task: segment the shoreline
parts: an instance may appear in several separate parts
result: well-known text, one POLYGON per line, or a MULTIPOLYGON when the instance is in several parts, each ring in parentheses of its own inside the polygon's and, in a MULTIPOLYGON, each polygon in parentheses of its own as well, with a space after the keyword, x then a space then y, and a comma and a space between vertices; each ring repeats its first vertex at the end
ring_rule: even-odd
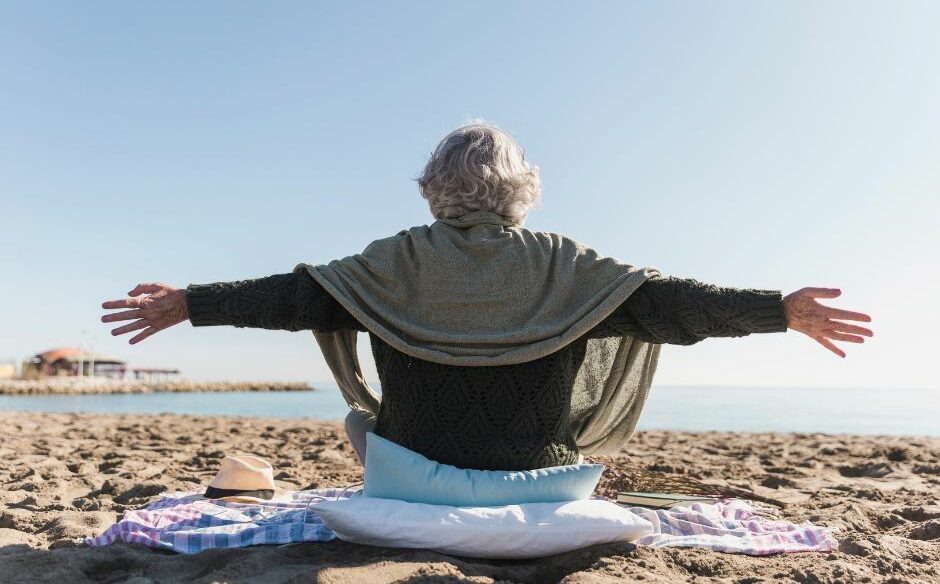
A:
MULTIPOLYGON (((799 439, 818 439, 831 438, 835 439, 886 440, 908 440, 918 442, 940 442, 940 435, 924 434, 863 433, 853 432, 819 431, 754 430, 711 430, 656 428, 644 428, 640 427, 636 433, 656 434, 727 436, 759 439, 766 437, 799 439)), ((288 424, 293 421, 305 423, 344 424, 343 416, 332 418, 324 418, 307 415, 298 415, 290 417, 279 417, 267 415, 186 413, 170 412, 149 412, 47 411, 7 408, 0 407, 0 419, 4 415, 20 414, 42 416, 72 415, 132 418, 140 417, 145 418, 151 417, 210 418, 235 422, 288 424)), ((0 396, 25 397, 32 395, 60 395, 67 396, 83 394, 0 394, 0 396)), ((224 393, 257 393, 265 390, 232 390, 224 393)), ((313 387, 299 390, 282 390, 286 392, 293 391, 323 391, 313 387)), ((597 456, 598 460, 612 457, 597 456)), ((140 393, 161 393, 156 391, 140 393)), ((109 395, 107 394, 89 394, 93 395, 109 395)))
POLYGON ((321 582, 387 582, 425 577, 436 581, 597 583, 627 580, 720 582, 807 581, 932 582, 940 573, 940 438, 762 433, 641 431, 617 456, 593 458, 607 466, 596 494, 606 495, 630 485, 635 470, 670 477, 691 477, 704 483, 733 487, 774 503, 781 518, 795 522, 808 521, 833 528, 841 547, 835 552, 752 557, 680 548, 638 548, 625 544, 599 546, 531 562, 490 562, 457 558, 431 552, 360 546, 339 541, 212 551, 193 556, 175 555, 123 544, 93 549, 75 543, 77 538, 101 533, 126 510, 140 508, 168 491, 190 491, 206 486, 225 453, 243 452, 260 455, 273 463, 278 490, 349 486, 362 480, 362 470, 351 453, 341 422, 237 416, 0 413, 6 431, 0 453, 0 574, 26 582, 160 581, 321 582))
POLYGON ((164 393, 252 392, 275 392, 312 391, 316 389, 305 382, 292 382, 272 381, 250 382, 219 381, 215 382, 185 381, 151 382, 128 380, 115 380, 104 378, 73 378, 50 378, 38 380, 0 380, 0 395, 98 395, 121 394, 164 393))

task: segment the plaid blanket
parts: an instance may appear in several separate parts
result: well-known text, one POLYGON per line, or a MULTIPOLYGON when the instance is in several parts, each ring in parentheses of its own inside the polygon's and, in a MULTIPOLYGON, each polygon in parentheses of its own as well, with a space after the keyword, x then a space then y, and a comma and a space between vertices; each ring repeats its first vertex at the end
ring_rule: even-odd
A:
POLYGON ((699 547, 721 552, 760 556, 791 552, 830 551, 838 546, 836 541, 827 528, 807 524, 798 524, 756 516, 751 505, 741 500, 729 500, 711 504, 696 503, 686 507, 677 507, 667 510, 655 510, 638 507, 629 507, 630 511, 651 522, 654 528, 654 533, 637 541, 637 545, 656 547, 699 547))
POLYGON ((142 510, 126 511, 122 519, 98 536, 86 538, 85 543, 91 546, 101 546, 120 541, 189 554, 194 554, 211 548, 234 548, 266 544, 283 544, 307 541, 332 541, 336 536, 311 509, 318 501, 338 499, 350 494, 339 489, 326 489, 290 492, 273 500, 262 503, 238 503, 202 498, 202 491, 167 495, 142 510))
MULTIPOLYGON (((281 498, 262 503, 235 503, 201 498, 201 492, 168 494, 145 509, 126 512, 121 520, 97 537, 86 538, 85 543, 91 546, 101 546, 120 541, 191 554, 214 548, 233 548, 264 544, 283 544, 307 541, 331 541, 336 535, 325 526, 315 511, 317 502, 344 498, 356 492, 337 489, 288 492, 281 498)), ((697 503, 689 507, 679 507, 667 510, 653 510, 637 507, 628 508, 654 525, 654 533, 637 541, 637 545, 657 547, 701 547, 721 552, 757 555, 812 551, 831 551, 837 543, 824 527, 801 525, 757 517, 749 504, 738 499, 706 505, 697 503)))

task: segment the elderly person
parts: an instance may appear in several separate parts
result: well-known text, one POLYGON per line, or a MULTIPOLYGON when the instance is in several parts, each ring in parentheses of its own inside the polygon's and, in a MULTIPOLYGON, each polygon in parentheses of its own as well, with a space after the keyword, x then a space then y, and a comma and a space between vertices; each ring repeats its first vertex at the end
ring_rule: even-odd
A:
POLYGON ((370 431, 434 460, 464 468, 502 470, 531 469, 575 463, 584 454, 617 452, 633 433, 653 377, 661 344, 691 345, 710 337, 735 337, 797 329, 840 357, 846 356, 834 341, 861 343, 872 331, 845 321, 871 321, 867 315, 820 305, 817 299, 838 297, 839 289, 804 288, 784 297, 779 291, 719 287, 691 279, 665 276, 653 268, 637 268, 599 253, 560 234, 530 231, 522 225, 540 193, 538 169, 527 164, 523 151, 509 134, 491 125, 473 124, 455 129, 440 141, 417 183, 436 221, 371 243, 362 253, 321 265, 299 264, 292 272, 255 279, 175 288, 161 283, 139 284, 126 299, 104 302, 105 309, 130 309, 102 317, 102 322, 132 321, 111 331, 115 336, 135 332, 131 345, 187 319, 195 326, 225 325, 297 331, 311 329, 352 411, 346 419, 347 435, 361 461, 365 457, 366 433, 370 431), (354 350, 358 332, 368 332, 382 389, 380 398, 365 382, 354 350))

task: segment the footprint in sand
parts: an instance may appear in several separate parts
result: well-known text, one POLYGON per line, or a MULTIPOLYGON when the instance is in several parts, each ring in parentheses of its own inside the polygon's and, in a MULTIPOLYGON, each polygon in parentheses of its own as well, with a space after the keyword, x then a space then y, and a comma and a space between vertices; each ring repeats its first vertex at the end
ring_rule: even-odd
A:
POLYGON ((925 522, 917 527, 916 527, 910 532, 909 537, 911 539, 928 541, 926 540, 936 540, 940 539, 940 520, 936 519, 925 522))
POLYGON ((855 478, 860 477, 877 478, 881 478, 896 471, 891 466, 883 462, 877 463, 865 463, 845 466, 841 466, 837 469, 841 475, 845 477, 855 478))

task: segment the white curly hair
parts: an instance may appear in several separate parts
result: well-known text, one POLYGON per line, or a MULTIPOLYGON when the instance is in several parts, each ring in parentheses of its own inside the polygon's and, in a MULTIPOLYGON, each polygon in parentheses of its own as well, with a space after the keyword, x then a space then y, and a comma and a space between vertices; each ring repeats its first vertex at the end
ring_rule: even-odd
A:
POLYGON ((524 150, 512 136, 494 125, 474 119, 470 124, 459 127, 448 134, 439 142, 420 177, 416 179, 423 197, 428 201, 432 215, 437 219, 456 217, 473 211, 484 210, 499 213, 520 226, 541 195, 539 168, 527 163, 524 150))

